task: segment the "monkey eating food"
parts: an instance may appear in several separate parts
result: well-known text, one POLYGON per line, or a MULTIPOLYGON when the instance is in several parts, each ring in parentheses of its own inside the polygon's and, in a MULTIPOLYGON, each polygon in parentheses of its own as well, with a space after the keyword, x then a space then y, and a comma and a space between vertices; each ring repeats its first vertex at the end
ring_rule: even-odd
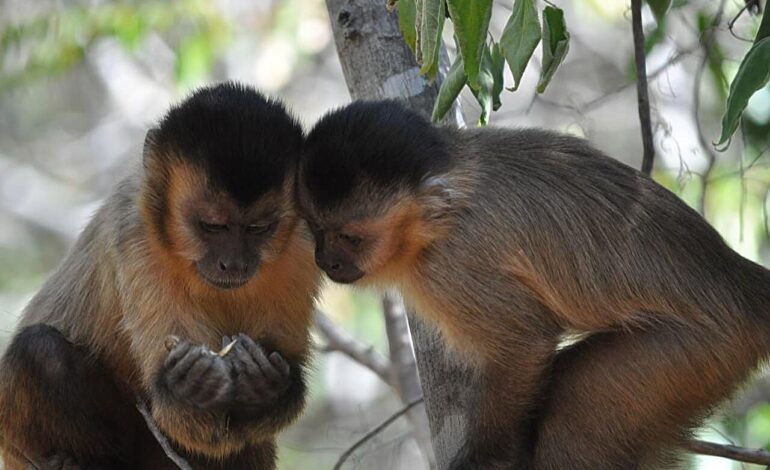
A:
POLYGON ((142 166, 120 184, 83 231, 73 250, 29 304, 0 365, 0 429, 6 468, 176 468, 158 446, 134 404, 137 396, 148 404, 155 422, 174 447, 194 468, 267 469, 275 468, 275 436, 302 411, 305 392, 303 370, 308 354, 309 330, 320 271, 312 260, 312 240, 293 203, 294 177, 303 139, 301 127, 278 103, 245 86, 229 83, 198 90, 170 111, 146 136, 142 166))
POLYGON ((459 129, 435 126, 394 102, 358 102, 325 115, 308 135, 299 168, 297 197, 300 209, 315 237, 315 260, 333 281, 398 288, 417 313, 437 327, 448 345, 477 376, 467 440, 452 462, 451 469, 595 469, 668 468, 677 462, 676 446, 721 402, 728 397, 770 351, 770 275, 766 269, 734 253, 700 215, 647 176, 602 154, 582 139, 537 129, 459 129), (585 339, 561 348, 562 339, 577 332, 585 339))

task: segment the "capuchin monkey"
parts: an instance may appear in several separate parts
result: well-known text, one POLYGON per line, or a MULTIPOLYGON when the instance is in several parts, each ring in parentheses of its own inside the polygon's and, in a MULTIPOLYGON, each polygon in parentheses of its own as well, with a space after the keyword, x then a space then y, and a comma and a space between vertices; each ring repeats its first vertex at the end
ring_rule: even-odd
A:
POLYGON ((301 128, 280 104, 243 85, 224 84, 199 90, 169 112, 146 137, 142 167, 119 185, 82 233, 74 249, 30 303, 0 365, 0 428, 6 468, 152 469, 177 467, 164 455, 135 406, 137 396, 147 404, 158 427, 178 453, 198 469, 274 469, 276 434, 300 414, 304 401, 303 367, 308 355, 309 329, 320 272, 312 261, 312 240, 293 203, 296 169, 303 137, 301 128))
POLYGON ((770 349, 770 273, 735 253, 695 211, 643 174, 602 154, 582 139, 536 129, 440 129, 394 102, 358 102, 325 115, 308 135, 299 168, 297 199, 316 241, 316 263, 336 282, 397 287, 421 316, 438 327, 447 343, 479 376, 467 441, 453 461, 451 469, 597 469, 669 468, 678 462, 673 448, 742 382, 770 349), (566 334, 581 333, 586 339, 566 348, 558 347, 566 334))

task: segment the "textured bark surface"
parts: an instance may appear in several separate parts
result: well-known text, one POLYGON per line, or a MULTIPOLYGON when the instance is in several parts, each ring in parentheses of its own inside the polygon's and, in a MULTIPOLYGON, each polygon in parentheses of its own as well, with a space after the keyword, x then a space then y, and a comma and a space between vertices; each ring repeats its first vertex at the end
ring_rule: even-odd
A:
MULTIPOLYGON (((419 74, 419 69, 399 30, 397 12, 387 12, 385 0, 326 0, 341 65, 352 99, 398 99, 411 108, 429 117, 439 88, 440 78, 431 84, 419 74)), ((417 320, 415 314, 409 314, 409 327, 413 343, 438 468, 444 469, 463 441, 465 424, 467 374, 454 362, 449 359, 437 334, 417 320)), ((403 376, 396 379, 404 389, 400 390, 401 398, 407 402, 417 394, 416 386, 403 376)), ((447 114, 456 120, 460 115, 456 112, 447 114)), ((421 409, 415 409, 412 415, 421 413, 421 409)), ((420 428, 419 417, 415 423, 420 428)), ((419 428, 417 438, 421 440, 419 428)))

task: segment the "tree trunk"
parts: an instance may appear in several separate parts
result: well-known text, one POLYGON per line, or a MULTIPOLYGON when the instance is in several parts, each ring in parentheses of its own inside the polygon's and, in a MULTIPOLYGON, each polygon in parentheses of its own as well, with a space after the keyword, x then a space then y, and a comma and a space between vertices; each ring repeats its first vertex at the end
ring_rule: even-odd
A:
MULTIPOLYGON (((419 74, 419 68, 399 29, 397 12, 387 12, 385 0, 326 0, 340 61, 350 94, 353 99, 396 99, 429 118, 443 74, 432 84, 419 74)), ((417 363, 437 467, 444 470, 464 440, 468 383, 467 375, 458 364, 448 358, 442 342, 434 330, 424 325, 410 311, 409 326, 417 363)), ((424 448, 426 441, 423 409, 417 407, 410 418, 415 425, 417 442, 424 448)), ((405 403, 415 398, 414 386, 397 391, 405 403)), ((459 110, 448 114, 455 124, 462 124, 459 110)))

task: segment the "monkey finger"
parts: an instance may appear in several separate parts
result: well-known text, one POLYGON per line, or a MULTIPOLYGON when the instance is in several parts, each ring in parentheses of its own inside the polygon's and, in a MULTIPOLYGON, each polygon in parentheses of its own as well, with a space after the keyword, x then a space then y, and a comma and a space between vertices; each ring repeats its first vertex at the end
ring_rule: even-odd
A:
POLYGON ((181 341, 170 351, 164 362, 165 367, 169 368, 174 367, 177 362, 182 358, 183 358, 188 351, 192 346, 189 342, 185 341, 181 341))
POLYGON ((184 380, 189 383, 193 383, 197 381, 206 374, 211 367, 214 366, 215 356, 205 355, 201 355, 193 364, 186 373, 184 380))
POLYGON ((241 333, 238 338, 238 339, 244 343, 244 347, 247 349, 249 354, 258 365, 265 377, 272 381, 282 380, 279 372, 275 370, 273 365, 268 359, 263 348, 255 342, 249 337, 241 333))
POLYGON ((225 348, 228 344, 232 342, 232 338, 231 337, 227 335, 223 335, 222 337, 221 344, 221 348, 225 348))
POLYGON ((273 365, 284 378, 289 376, 290 372, 290 366, 280 353, 274 351, 267 357, 273 365))
POLYGON ((212 406, 227 399, 233 387, 233 383, 224 363, 221 358, 213 357, 211 365, 204 375, 197 380, 188 382, 195 385, 191 392, 195 402, 203 406, 212 406))
POLYGON ((262 377, 262 373, 259 367, 251 356, 246 350, 241 341, 239 341, 234 346, 232 350, 235 356, 235 362, 240 362, 240 373, 253 377, 262 377))
POLYGON ((185 355, 170 368, 168 370, 167 381, 172 384, 178 382, 185 377, 190 369, 199 359, 208 355, 207 351, 201 346, 195 346, 195 347, 188 349, 185 355))

